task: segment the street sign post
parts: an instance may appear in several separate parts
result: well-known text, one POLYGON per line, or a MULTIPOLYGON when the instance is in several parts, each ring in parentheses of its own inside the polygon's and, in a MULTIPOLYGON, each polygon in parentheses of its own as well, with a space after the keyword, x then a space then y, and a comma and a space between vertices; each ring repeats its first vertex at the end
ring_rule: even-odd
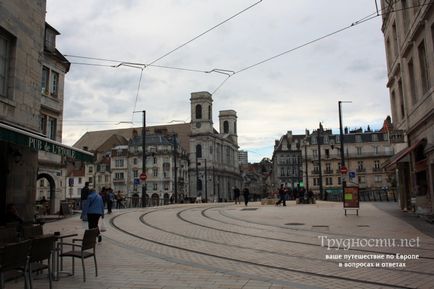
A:
POLYGON ((144 173, 141 173, 139 177, 141 181, 146 181, 147 177, 148 176, 144 173))
POLYGON ((345 174, 349 171, 348 170, 346 166, 342 166, 340 169, 340 173, 344 175, 345 174))

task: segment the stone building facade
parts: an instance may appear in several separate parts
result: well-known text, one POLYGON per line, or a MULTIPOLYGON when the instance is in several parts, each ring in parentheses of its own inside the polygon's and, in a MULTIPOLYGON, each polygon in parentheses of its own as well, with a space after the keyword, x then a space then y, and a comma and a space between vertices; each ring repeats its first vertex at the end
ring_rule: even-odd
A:
POLYGON ((434 58, 434 5, 432 1, 390 1, 382 0, 383 18, 382 30, 384 35, 387 60, 388 76, 387 88, 389 88, 392 117, 394 128, 405 132, 405 142, 395 146, 395 155, 386 166, 388 170, 395 172, 397 177, 400 205, 403 210, 415 207, 417 211, 423 214, 432 214, 434 207, 434 146, 434 58))
MULTIPOLYGON (((70 65, 69 61, 56 49, 56 38, 60 33, 51 26, 46 23, 44 37, 44 49, 41 82, 41 103, 39 115, 39 131, 48 138, 58 142, 62 142, 63 103, 64 105, 64 84, 65 74, 69 71, 70 65)), ((66 167, 61 156, 48 153, 43 151, 39 151, 38 156, 39 163, 37 189, 36 192, 36 201, 44 197, 50 200, 55 199, 53 212, 59 211, 59 201, 66 198, 64 193, 66 186, 65 181, 66 167), (55 183, 54 189, 49 185, 50 181, 55 183)))
POLYGON ((232 110, 224 110, 219 112, 219 133, 214 129, 213 124, 212 95, 208 92, 196 92, 191 94, 191 127, 189 163, 190 189, 192 196, 200 197, 206 201, 230 200, 234 199, 232 191, 234 186, 241 187, 241 180, 238 159, 237 118, 236 111, 232 110))
MULTIPOLYGON (((389 140, 389 134, 381 132, 363 131, 360 129, 352 132, 347 131, 344 135, 344 146, 345 164, 349 172, 353 172, 356 177, 347 179, 347 186, 352 185, 358 185, 360 189, 390 189, 389 177, 387 173, 383 168, 384 163, 394 154, 393 147, 389 140)), ((320 185, 323 189, 323 197, 327 195, 328 199, 332 199, 334 194, 338 200, 342 190, 342 176, 340 171, 341 159, 341 147, 339 134, 333 134, 332 131, 327 129, 323 130, 317 129, 310 134, 307 130, 302 147, 304 174, 304 184, 316 194, 320 196, 320 185)))
POLYGON ((303 167, 301 147, 304 139, 304 135, 293 135, 291 130, 289 131, 275 142, 272 159, 273 167, 273 189, 277 190, 282 183, 286 187, 293 189, 298 187, 303 180, 303 167))
MULTIPOLYGON (((51 207, 55 207, 56 189, 56 184, 52 176, 39 170, 46 164, 51 164, 53 160, 56 164, 76 159, 89 160, 92 156, 83 151, 71 148, 61 144, 61 132, 58 125, 55 130, 58 137, 48 138, 42 122, 42 115, 55 106, 54 114, 61 118, 63 114, 63 103, 61 74, 67 73, 68 64, 59 64, 58 59, 62 55, 52 48, 56 46, 52 38, 47 40, 46 36, 55 30, 45 23, 46 5, 46 0, 35 1, 23 0, 21 1, 2 1, 0 12, 0 215, 6 211, 6 204, 12 203, 16 205, 20 215, 26 220, 32 220, 34 215, 34 205, 36 196, 37 178, 46 178, 50 186, 50 195, 53 199, 51 207), (56 101, 50 94, 47 98, 41 94, 42 88, 43 70, 44 66, 58 70, 59 76, 56 88, 58 93, 56 101), (46 44, 51 40, 51 48, 46 44)), ((56 166, 54 171, 59 172, 60 168, 56 166)))

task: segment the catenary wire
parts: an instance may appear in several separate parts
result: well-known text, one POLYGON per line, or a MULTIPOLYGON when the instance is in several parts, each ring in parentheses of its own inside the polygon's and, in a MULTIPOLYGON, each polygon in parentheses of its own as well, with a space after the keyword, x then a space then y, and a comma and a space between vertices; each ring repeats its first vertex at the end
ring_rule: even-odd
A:
MULTIPOLYGON (((389 7, 385 7, 378 11, 372 13, 354 22, 349 25, 332 32, 309 41, 298 46, 285 51, 255 63, 247 66, 237 71, 230 71, 233 72, 225 78, 217 87, 212 94, 213 95, 227 82, 230 77, 236 74, 243 72, 252 68, 280 57, 289 53, 307 46, 329 37, 376 18, 385 14, 385 13, 396 12, 411 9, 428 5, 432 4, 434 1, 428 1, 428 2, 416 5, 409 7, 398 9, 389 10, 389 7)), ((152 64, 160 59, 156 59, 148 65, 139 63, 135 63, 138 65, 150 66, 154 67, 187 71, 194 72, 203 73, 218 72, 217 69, 207 70, 201 70, 167 66, 157 65, 152 64)), ((110 59, 73 55, 66 55, 64 56, 79 58, 103 61, 113 62, 130 63, 128 62, 110 59)), ((117 66, 108 65, 80 63, 74 63, 79 64, 99 66, 115 67, 117 66)), ((252 7, 262 1, 262 0, 252 5, 249 9, 252 7)), ((395 4, 399 1, 395 0, 393 4, 395 4)), ((231 70, 222 70, 225 71, 229 71, 231 70)), ((182 45, 180 48, 186 45, 182 45)), ((228 20, 232 18, 227 19, 228 20)))
POLYGON ((154 60, 149 63, 149 65, 151 65, 164 58, 181 48, 192 42, 211 31, 227 22, 236 17, 260 3, 263 0, 260 0, 242 10, 230 17, 203 32, 186 42, 182 44, 154 60))

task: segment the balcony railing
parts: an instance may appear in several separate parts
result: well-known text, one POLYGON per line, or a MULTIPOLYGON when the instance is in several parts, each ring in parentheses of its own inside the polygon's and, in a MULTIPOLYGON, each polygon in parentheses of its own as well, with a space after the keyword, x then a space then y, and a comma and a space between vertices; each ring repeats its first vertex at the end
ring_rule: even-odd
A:
POLYGON ((325 171, 324 169, 324 174, 333 174, 333 170, 331 169, 326 169, 325 171))
POLYGON ((366 169, 364 168, 357 168, 356 171, 360 173, 366 172, 366 169))

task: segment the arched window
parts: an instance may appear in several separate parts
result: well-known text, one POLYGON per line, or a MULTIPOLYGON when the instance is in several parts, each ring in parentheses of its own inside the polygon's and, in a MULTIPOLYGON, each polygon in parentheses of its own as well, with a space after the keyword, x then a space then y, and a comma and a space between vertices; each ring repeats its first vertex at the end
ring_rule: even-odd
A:
POLYGON ((198 105, 196 105, 195 109, 195 113, 196 119, 202 119, 202 107, 199 103, 198 105))
POLYGON ((212 109, 210 105, 209 104, 208 111, 208 119, 211 120, 212 118, 212 114, 211 116, 212 109))
POLYGON ((224 121, 223 124, 223 129, 224 133, 227 133, 225 134, 229 133, 229 125, 228 121, 224 121))
POLYGON ((202 156, 202 147, 199 143, 197 146, 196 144, 196 156, 197 158, 201 158, 202 156))

